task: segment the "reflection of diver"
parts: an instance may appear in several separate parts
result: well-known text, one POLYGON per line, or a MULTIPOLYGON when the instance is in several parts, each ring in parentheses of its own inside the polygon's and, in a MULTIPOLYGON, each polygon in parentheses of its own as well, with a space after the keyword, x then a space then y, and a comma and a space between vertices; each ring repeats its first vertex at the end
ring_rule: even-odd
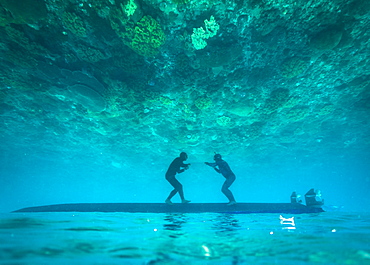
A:
POLYGON ((232 185, 236 178, 235 174, 232 171, 227 162, 223 160, 220 154, 215 154, 214 157, 215 163, 211 163, 205 162, 206 165, 213 167, 216 171, 217 172, 223 175, 226 179, 223 185, 221 190, 224 194, 229 200, 228 206, 229 205, 235 205, 236 203, 235 199, 232 193, 228 188, 232 185))
POLYGON ((237 230, 241 227, 238 220, 236 219, 234 215, 228 214, 220 214, 217 219, 217 222, 214 222, 214 226, 218 231, 223 233, 226 232, 232 232, 237 230))
POLYGON ((181 197, 182 203, 189 203, 190 201, 185 199, 182 184, 177 180, 175 176, 177 173, 181 173, 188 169, 190 165, 191 164, 184 164, 183 162, 187 160, 188 156, 185 152, 182 152, 179 157, 175 158, 171 164, 170 165, 167 171, 165 176, 167 181, 174 187, 174 190, 172 190, 168 197, 165 201, 168 204, 172 204, 171 200, 174 195, 178 192, 180 196, 181 197))
POLYGON ((164 230, 173 231, 175 232, 169 235, 169 237, 176 238, 182 235, 183 235, 183 233, 179 233, 182 229, 182 224, 186 223, 186 219, 185 221, 186 216, 183 214, 167 214, 164 219, 166 222, 163 226, 164 230))

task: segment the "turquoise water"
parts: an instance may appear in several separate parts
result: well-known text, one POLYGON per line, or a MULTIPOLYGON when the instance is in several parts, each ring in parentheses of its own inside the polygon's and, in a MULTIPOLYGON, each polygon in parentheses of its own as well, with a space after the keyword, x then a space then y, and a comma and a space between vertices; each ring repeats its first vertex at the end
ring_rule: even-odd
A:
MULTIPOLYGON (((0 0, 0 195, 0 226, 0 264, 223 264, 370 264, 370 206, 369 199, 370 181, 370 62, 369 50, 370 0, 212 0, 0 0), (166 168, 182 152, 187 152, 190 169, 177 176, 184 188, 185 197, 195 203, 226 203, 227 199, 220 191, 225 179, 203 163, 212 162, 215 152, 221 154, 237 176, 231 188, 237 202, 286 203, 294 190, 303 196, 310 188, 321 190, 326 206, 336 205, 342 212, 330 212, 314 215, 298 215, 287 221, 276 214, 250 215, 190 214, 175 215, 153 214, 54 213, 10 214, 13 210, 34 206, 69 203, 133 203, 164 202, 173 187, 165 179, 166 168)), ((180 202, 177 195, 172 202, 180 202)))
POLYGON ((226 214, 145 214, 111 213, 19 213, 1 214, 0 219, 0 264, 231 264, 370 264, 370 214, 331 212, 316 214, 287 215, 271 214, 230 215, 226 214))

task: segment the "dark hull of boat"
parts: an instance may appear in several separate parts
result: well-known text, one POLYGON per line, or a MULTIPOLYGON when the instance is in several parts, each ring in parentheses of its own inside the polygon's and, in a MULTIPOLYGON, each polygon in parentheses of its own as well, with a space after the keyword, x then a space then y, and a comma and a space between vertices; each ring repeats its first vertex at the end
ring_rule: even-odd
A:
POLYGON ((138 213, 202 213, 206 212, 213 213, 226 213, 237 214, 260 213, 285 213, 296 214, 325 212, 319 207, 310 207, 296 203, 240 203, 230 206, 224 203, 200 203, 176 204, 170 205, 163 203, 76 203, 72 204, 61 204, 41 206, 23 208, 13 212, 115 212, 138 213))

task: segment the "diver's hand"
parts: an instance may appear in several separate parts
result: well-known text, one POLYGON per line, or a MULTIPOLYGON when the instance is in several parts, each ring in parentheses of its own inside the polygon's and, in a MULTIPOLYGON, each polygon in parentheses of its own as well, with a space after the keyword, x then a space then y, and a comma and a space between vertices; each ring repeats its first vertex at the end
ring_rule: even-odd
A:
POLYGON ((210 163, 208 162, 203 162, 207 165, 210 166, 210 163))

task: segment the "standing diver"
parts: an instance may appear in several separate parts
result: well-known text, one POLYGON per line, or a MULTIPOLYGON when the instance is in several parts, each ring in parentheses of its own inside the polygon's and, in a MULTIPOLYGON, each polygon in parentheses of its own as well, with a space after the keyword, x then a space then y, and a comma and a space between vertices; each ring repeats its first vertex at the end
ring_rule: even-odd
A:
POLYGON ((167 171, 165 176, 167 181, 174 187, 174 190, 172 190, 168 197, 165 201, 168 204, 174 204, 171 202, 171 198, 178 192, 181 198, 183 204, 184 203, 189 203, 190 201, 185 199, 182 185, 175 177, 176 173, 181 173, 188 169, 190 165, 191 164, 184 164, 183 162, 187 160, 188 156, 185 152, 181 152, 179 157, 175 158, 171 164, 170 165, 167 171))
POLYGON ((229 199, 229 201, 228 205, 235 205, 236 203, 235 199, 232 193, 229 189, 229 188, 235 180, 236 178, 235 174, 234 174, 226 161, 222 160, 222 158, 220 154, 215 154, 214 157, 215 163, 211 163, 205 162, 205 164, 212 167, 219 173, 223 175, 226 179, 223 185, 221 190, 224 195, 229 199))

